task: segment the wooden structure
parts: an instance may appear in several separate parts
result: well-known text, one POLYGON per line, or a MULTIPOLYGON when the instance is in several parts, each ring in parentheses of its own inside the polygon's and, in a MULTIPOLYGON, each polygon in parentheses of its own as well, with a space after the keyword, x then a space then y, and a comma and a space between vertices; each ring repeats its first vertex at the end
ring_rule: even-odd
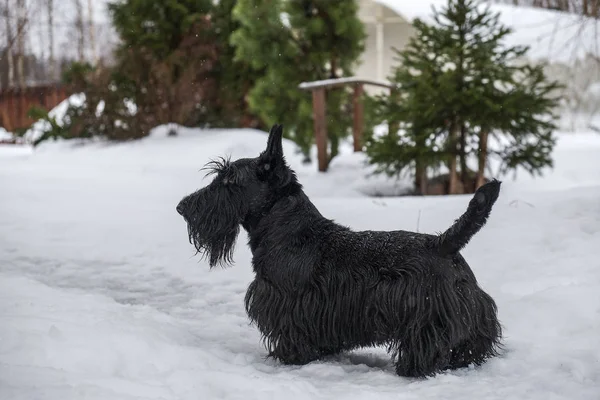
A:
POLYGON ((328 166, 326 118, 326 91, 330 89, 342 87, 349 85, 354 87, 353 96, 353 140, 355 152, 362 151, 362 145, 364 122, 364 110, 361 98, 364 91, 364 85, 372 85, 387 88, 394 91, 395 86, 389 82, 361 79, 353 77, 332 79, 302 83, 298 86, 302 90, 308 90, 312 91, 313 113, 315 139, 317 147, 318 159, 318 171, 325 172, 328 166))
POLYGON ((13 132, 17 129, 29 127, 35 121, 26 116, 32 106, 41 106, 48 110, 50 110, 68 97, 65 88, 59 85, 45 85, 43 86, 27 87, 22 90, 18 88, 11 88, 0 91, 0 126, 4 128, 9 132, 13 132))

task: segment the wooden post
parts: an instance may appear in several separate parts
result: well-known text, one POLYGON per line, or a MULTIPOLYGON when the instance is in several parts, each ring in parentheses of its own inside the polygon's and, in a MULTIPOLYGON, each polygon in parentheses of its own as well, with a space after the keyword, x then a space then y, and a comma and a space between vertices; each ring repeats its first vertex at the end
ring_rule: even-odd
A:
POLYGON ((320 172, 325 172, 328 168, 328 155, 327 147, 328 143, 326 123, 326 107, 325 90, 342 87, 348 85, 354 85, 353 104, 353 127, 354 151, 362 151, 364 124, 364 110, 361 97, 364 91, 363 85, 368 84, 393 90, 397 87, 388 82, 368 80, 352 77, 344 77, 346 78, 330 79, 321 81, 307 82, 301 83, 298 87, 302 90, 308 90, 312 91, 314 128, 318 155, 318 168, 320 172))
POLYGON ((320 87, 313 90, 312 89, 313 103, 314 129, 318 156, 318 168, 320 172, 325 172, 328 166, 327 147, 326 117, 325 119, 326 111, 325 92, 325 88, 320 87))
POLYGON ((23 87, 20 87, 18 91, 19 95, 18 100, 18 115, 20 116, 19 121, 19 128, 23 128, 28 125, 29 119, 27 116, 27 111, 26 107, 27 101, 26 96, 26 92, 23 87))
POLYGON ((358 152, 362 151, 363 141, 364 115, 364 107, 361 99, 363 92, 363 84, 357 84, 354 86, 353 101, 353 136, 354 152, 358 152))
POLYGON ((10 88, 7 89, 3 95, 2 110, 2 126, 9 132, 14 132, 14 128, 13 115, 16 109, 13 103, 10 88))

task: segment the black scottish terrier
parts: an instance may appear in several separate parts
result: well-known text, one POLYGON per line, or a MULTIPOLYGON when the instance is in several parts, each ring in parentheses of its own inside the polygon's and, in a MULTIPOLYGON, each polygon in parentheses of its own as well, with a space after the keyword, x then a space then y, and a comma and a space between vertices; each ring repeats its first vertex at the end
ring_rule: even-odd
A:
POLYGON ((447 231, 439 235, 423 234, 406 231, 354 231, 322 216, 304 192, 294 173, 285 162, 282 147, 282 126, 274 126, 270 131, 266 150, 256 158, 212 161, 207 165, 216 176, 208 186, 184 198, 176 207, 187 223, 189 238, 199 253, 207 256, 211 267, 221 264, 231 264, 234 246, 241 226, 248 232, 255 278, 249 286, 245 299, 246 312, 261 332, 270 356, 285 364, 304 364, 327 356, 361 347, 385 345, 394 357, 398 376, 425 377, 444 370, 482 364, 487 359, 499 353, 501 332, 495 301, 480 288, 471 269, 459 252, 484 225, 499 194, 501 182, 494 180, 477 189, 466 211, 447 231))

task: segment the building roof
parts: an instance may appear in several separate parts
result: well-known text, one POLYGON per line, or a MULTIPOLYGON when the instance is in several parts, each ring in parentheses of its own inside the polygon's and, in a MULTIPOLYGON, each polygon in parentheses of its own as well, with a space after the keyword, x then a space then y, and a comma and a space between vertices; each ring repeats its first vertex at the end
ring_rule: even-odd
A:
MULTIPOLYGON (((560 62, 570 64, 589 55, 600 57, 600 21, 574 14, 545 9, 491 3, 486 2, 484 6, 489 6, 492 11, 500 13, 500 19, 501 23, 512 28, 513 32, 507 38, 505 44, 509 46, 520 45, 526 45, 530 47, 527 57, 531 60, 540 61, 560 62)), ((434 23, 432 5, 439 11, 447 4, 447 0, 373 0, 374 2, 387 7, 410 22, 417 18, 429 23, 434 23)))

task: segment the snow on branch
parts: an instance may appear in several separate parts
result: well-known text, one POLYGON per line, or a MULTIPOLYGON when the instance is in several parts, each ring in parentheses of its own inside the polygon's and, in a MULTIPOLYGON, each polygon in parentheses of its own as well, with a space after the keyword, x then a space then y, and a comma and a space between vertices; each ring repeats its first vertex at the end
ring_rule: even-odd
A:
POLYGON ((341 78, 329 79, 309 82, 302 82, 298 87, 303 90, 310 90, 318 88, 336 87, 351 84, 360 84, 377 86, 391 89, 396 87, 393 83, 386 81, 363 79, 355 77, 345 77, 341 78))

